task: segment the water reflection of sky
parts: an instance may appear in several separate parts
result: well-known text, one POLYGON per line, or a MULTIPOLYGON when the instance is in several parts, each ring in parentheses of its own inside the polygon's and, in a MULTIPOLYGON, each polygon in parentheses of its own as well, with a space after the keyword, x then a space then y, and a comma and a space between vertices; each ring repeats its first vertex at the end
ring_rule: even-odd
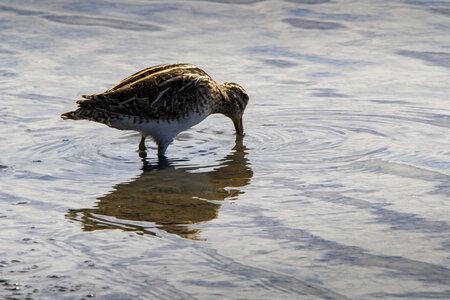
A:
POLYGON ((0 213, 0 297, 35 298, 81 298, 92 294, 101 299, 130 299, 145 295, 149 298, 221 298, 272 299, 277 298, 362 299, 449 298, 450 266, 448 262, 449 242, 450 111, 448 101, 450 54, 450 2, 444 1, 219 0, 215 1, 4 1, 0 5, 0 199, 3 209, 0 213), (63 122, 58 115, 74 107, 78 95, 100 92, 141 68, 169 62, 187 62, 199 65, 218 82, 233 81, 243 85, 251 97, 244 119, 245 135, 242 146, 236 147, 231 121, 216 115, 179 136, 168 150, 170 165, 157 165, 151 141, 148 161, 143 164, 136 152, 139 136, 87 122, 63 122))

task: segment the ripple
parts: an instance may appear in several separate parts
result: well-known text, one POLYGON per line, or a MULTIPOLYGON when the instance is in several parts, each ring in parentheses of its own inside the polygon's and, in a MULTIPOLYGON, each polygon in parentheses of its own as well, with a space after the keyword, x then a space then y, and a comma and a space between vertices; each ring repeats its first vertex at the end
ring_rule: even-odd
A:
POLYGON ((136 155, 135 159, 137 160, 137 142, 135 145, 136 148, 131 149, 133 145, 127 140, 113 140, 113 144, 104 137, 101 138, 88 135, 86 136, 80 136, 70 140, 67 140, 62 143, 52 145, 48 144, 44 149, 44 151, 55 151, 64 158, 64 160, 74 163, 88 165, 94 168, 107 168, 119 162, 126 162, 133 161, 133 157, 130 155, 136 155))
POLYGON ((299 4, 311 4, 311 5, 327 3, 331 1, 332 0, 285 0, 285 1, 294 3, 299 4))
POLYGON ((264 1, 266 0, 202 0, 202 1, 218 3, 225 4, 240 4, 244 5, 253 4, 264 1))
MULTIPOLYGON (((307 165, 312 168, 320 168, 329 167, 330 163, 335 166, 364 159, 384 157, 388 156, 395 157, 399 147, 407 147, 412 144, 407 136, 416 134, 417 122, 426 131, 433 131, 432 127, 437 126, 446 129, 448 118, 434 114, 426 114, 416 115, 409 113, 396 115, 366 114, 355 112, 332 110, 302 109, 304 110, 286 110, 278 111, 272 115, 268 115, 264 118, 270 120, 280 119, 280 124, 264 123, 253 127, 247 138, 250 148, 260 151, 264 154, 264 158, 268 157, 280 163, 291 163, 307 165)), ((420 154, 420 149, 414 149, 416 156, 420 154)), ((422 155, 426 155, 425 151, 422 155)))
POLYGON ((75 15, 74 16, 52 15, 44 15, 42 17, 50 21, 71 25, 92 26, 100 26, 123 30, 140 31, 159 31, 163 29, 159 26, 154 25, 121 20, 117 19, 95 17, 91 17, 75 15))
MULTIPOLYGON (((40 128, 25 130, 29 143, 16 142, 20 147, 17 155, 27 158, 28 164, 21 166, 21 168, 31 169, 41 175, 45 175, 44 169, 52 169, 51 173, 55 178, 66 179, 77 177, 83 181, 89 180, 103 172, 108 172, 112 169, 126 170, 132 173, 141 168, 142 162, 137 150, 140 137, 138 133, 127 131, 118 131, 95 124, 84 124, 80 122, 76 124, 64 123, 70 126, 58 126, 44 125, 40 128), (69 162, 70 169, 59 169, 62 161, 69 162), (34 161, 42 162, 41 167, 30 165, 34 161)), ((228 154, 234 146, 234 136, 229 131, 226 135, 221 129, 210 129, 206 123, 203 127, 195 128, 180 134, 169 147, 167 154, 170 163, 174 166, 190 167, 198 169, 213 168, 217 165, 219 160, 228 154)), ((151 163, 157 163, 157 146, 149 137, 146 142, 148 148, 147 161, 151 163)), ((25 177, 38 178, 37 174, 32 176, 27 173, 25 177)))
POLYGON ((298 65, 297 63, 282 59, 261 59, 262 62, 267 65, 281 68, 285 68, 292 67, 298 65))
POLYGON ((346 27, 340 23, 334 22, 318 21, 314 20, 299 18, 287 18, 283 20, 284 22, 289 24, 292 26, 303 29, 309 29, 307 30, 313 29, 324 30, 337 29, 341 29, 346 27))
POLYGON ((94 17, 78 15, 72 15, 52 14, 42 11, 19 8, 13 6, 1 5, 0 3, 0 11, 7 12, 23 16, 37 16, 52 22, 61 23, 70 25, 93 26, 102 26, 121 30, 140 31, 158 31, 162 30, 162 27, 156 25, 131 21, 126 21, 118 19, 99 17, 94 17))
POLYGON ((448 16, 450 16, 450 8, 447 8, 440 7, 436 8, 431 8, 431 11, 437 13, 448 16))
POLYGON ((403 50, 399 50, 398 49, 397 54, 408 57, 419 59, 430 63, 439 66, 450 68, 450 53, 448 52, 437 52, 425 51, 423 52, 419 51, 403 50))

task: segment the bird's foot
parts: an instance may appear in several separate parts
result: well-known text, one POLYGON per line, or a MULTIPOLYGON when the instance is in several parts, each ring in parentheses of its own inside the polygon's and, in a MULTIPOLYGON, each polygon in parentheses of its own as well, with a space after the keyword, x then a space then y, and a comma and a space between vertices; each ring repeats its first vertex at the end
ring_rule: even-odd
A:
POLYGON ((139 157, 144 158, 146 158, 147 154, 147 148, 145 144, 145 137, 143 136, 141 136, 141 139, 139 145, 138 151, 139 157))
POLYGON ((145 159, 147 156, 147 152, 148 151, 139 149, 138 152, 139 157, 145 159))

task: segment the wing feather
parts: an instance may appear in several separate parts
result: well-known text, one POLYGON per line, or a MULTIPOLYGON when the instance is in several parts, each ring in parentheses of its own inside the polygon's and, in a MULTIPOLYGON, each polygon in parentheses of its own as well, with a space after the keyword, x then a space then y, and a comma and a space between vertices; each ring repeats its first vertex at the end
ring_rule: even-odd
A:
POLYGON ((159 68, 150 68, 134 74, 106 92, 99 94, 84 96, 85 100, 81 100, 77 102, 80 108, 86 108, 92 110, 122 115, 141 117, 152 119, 166 119, 171 120, 186 117, 193 112, 202 113, 208 109, 207 99, 213 90, 217 90, 217 84, 203 71, 198 68, 191 65, 182 65, 183 69, 178 65, 166 65, 159 68))
POLYGON ((203 75, 208 75, 203 71, 194 65, 188 64, 167 64, 163 65, 160 65, 144 69, 133 74, 123 80, 107 91, 112 91, 133 83, 144 78, 152 76, 156 76, 159 74, 165 73, 169 74, 177 70, 179 71, 194 70, 197 74, 203 73, 203 75))

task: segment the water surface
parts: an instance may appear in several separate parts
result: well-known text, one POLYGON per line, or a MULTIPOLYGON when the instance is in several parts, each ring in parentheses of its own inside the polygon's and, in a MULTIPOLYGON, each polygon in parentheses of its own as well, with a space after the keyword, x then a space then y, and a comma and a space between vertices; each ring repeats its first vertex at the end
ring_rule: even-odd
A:
POLYGON ((448 100, 450 65, 450 3, 446 1, 333 1, 322 0, 212 1, 5 1, 0 2, 0 119, 0 296, 9 299, 76 299, 94 297, 98 299, 407 299, 450 299, 450 108, 448 100), (104 91, 132 73, 151 65, 184 61, 198 65, 218 82, 233 81, 242 85, 251 96, 244 118, 245 138, 236 142, 232 122, 223 116, 214 116, 178 136, 167 152, 168 162, 158 164, 153 143, 147 161, 137 157, 138 134, 114 130, 97 123, 61 121, 59 114, 72 109, 80 95, 104 91))

